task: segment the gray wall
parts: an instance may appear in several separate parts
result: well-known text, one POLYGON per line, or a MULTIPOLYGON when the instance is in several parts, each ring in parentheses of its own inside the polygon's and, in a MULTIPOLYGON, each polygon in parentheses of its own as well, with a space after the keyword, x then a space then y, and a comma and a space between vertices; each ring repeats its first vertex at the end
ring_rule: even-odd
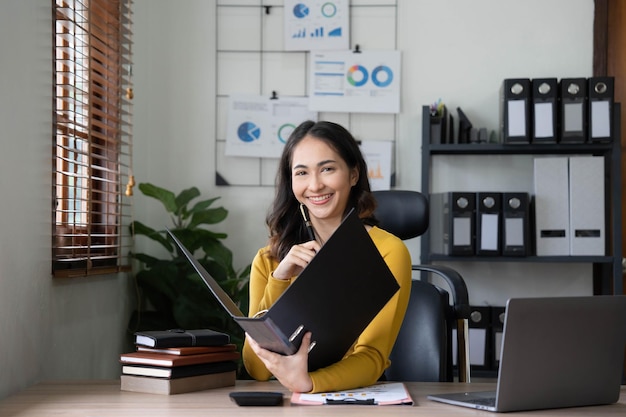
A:
POLYGON ((129 280, 125 275, 61 280, 51 278, 51 134, 52 111, 51 60, 51 2, 38 0, 3 1, 0 17, 0 127, 3 150, 0 154, 0 193, 3 197, 0 221, 0 335, 0 399, 42 379, 85 378, 116 378, 119 374, 118 358, 124 342, 124 332, 129 315, 129 280))
MULTIPOLYGON (((50 276, 51 206, 51 19, 50 2, 38 0, 5 1, 0 16, 0 121, 3 151, 0 155, 2 204, 0 270, 0 399, 40 380, 71 378, 116 378, 119 374, 118 354, 124 350, 124 332, 133 294, 126 275, 54 281, 50 276)), ((462 106, 478 125, 497 127, 497 90, 503 77, 591 76, 593 0, 500 0, 446 1, 398 0, 398 47, 403 53, 403 86, 402 111, 398 119, 398 187, 419 190, 421 106, 441 97, 451 107, 462 106)), ((229 233, 228 245, 235 251, 235 266, 247 264, 265 240, 264 215, 274 193, 271 187, 214 187, 215 157, 215 62, 216 56, 215 1, 203 0, 135 0, 135 85, 134 170, 138 182, 151 182, 176 190, 198 185, 204 196, 222 196, 221 203, 230 210, 229 218, 218 228, 229 233)), ((500 303, 505 296, 521 294, 576 294, 590 291, 590 268, 548 265, 528 266, 510 265, 459 265, 468 279, 474 303, 500 303)), ((159 204, 136 193, 135 216, 148 224, 169 223, 159 204)), ((417 261, 420 245, 409 241, 409 248, 417 261)), ((439 181, 448 181, 445 160, 439 181)), ((499 187, 515 178, 503 178, 501 183, 485 185, 499 187)), ((147 242, 137 241, 138 250, 144 250, 147 242)))

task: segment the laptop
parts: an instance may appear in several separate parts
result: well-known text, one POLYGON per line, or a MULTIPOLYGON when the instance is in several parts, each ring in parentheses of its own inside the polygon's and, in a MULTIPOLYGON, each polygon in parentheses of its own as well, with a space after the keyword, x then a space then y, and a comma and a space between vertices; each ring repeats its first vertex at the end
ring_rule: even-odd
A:
POLYGON ((240 326, 247 333, 265 349, 290 356, 298 350, 303 336, 307 331, 312 331, 312 341, 308 359, 309 371, 325 367, 342 359, 354 342, 371 321, 399 289, 399 285, 353 209, 308 265, 268 310, 265 314, 259 317, 246 317, 237 306, 205 269, 168 229, 170 236, 223 307, 240 326))
POLYGON ((619 398, 626 342, 626 295, 544 298, 525 298, 511 299, 507 302, 499 372, 496 392, 469 392, 429 395, 428 399, 455 405, 497 412, 588 406, 615 403, 619 398))

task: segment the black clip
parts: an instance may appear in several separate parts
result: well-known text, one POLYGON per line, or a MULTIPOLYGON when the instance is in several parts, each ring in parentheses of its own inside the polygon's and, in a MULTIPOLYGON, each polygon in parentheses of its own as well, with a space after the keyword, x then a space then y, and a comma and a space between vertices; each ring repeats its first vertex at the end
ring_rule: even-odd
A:
POLYGON ((272 94, 270 98, 272 100, 277 100, 278 98, 277 92, 276 91, 272 91, 272 94))
POLYGON ((265 9, 265 14, 268 15, 270 14, 270 11, 272 7, 271 5, 267 5, 262 7, 266 8, 265 9))
POLYGON ((377 405, 373 398, 361 400, 353 397, 346 397, 348 398, 336 399, 326 399, 326 404, 335 405, 377 405))
POLYGON ((355 50, 354 48, 353 53, 361 53, 360 47, 357 43, 355 46, 355 50))

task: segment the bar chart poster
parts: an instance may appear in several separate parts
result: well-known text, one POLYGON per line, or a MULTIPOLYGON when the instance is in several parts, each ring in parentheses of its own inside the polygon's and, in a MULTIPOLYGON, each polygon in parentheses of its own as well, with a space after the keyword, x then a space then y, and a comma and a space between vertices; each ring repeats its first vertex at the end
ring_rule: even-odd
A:
POLYGON ((324 50, 338 50, 349 49, 349 0, 335 0, 331 1, 323 0, 284 0, 284 50, 299 51, 324 50))
POLYGON ((400 51, 364 51, 357 53, 348 51, 319 51, 311 52, 311 57, 309 61, 310 102, 310 109, 314 111, 337 112, 391 113, 400 113, 400 82, 401 56, 400 51))
POLYGON ((382 190, 388 190, 391 188, 392 166, 392 160, 393 142, 388 140, 370 140, 368 141, 362 141, 360 147, 368 168, 368 178, 370 182, 371 191, 382 190))
POLYGON ((281 97, 276 99, 260 96, 235 94, 229 97, 225 154, 229 156, 280 158, 285 143, 295 128, 304 121, 309 120, 317 121, 317 113, 308 110, 308 97, 281 97))

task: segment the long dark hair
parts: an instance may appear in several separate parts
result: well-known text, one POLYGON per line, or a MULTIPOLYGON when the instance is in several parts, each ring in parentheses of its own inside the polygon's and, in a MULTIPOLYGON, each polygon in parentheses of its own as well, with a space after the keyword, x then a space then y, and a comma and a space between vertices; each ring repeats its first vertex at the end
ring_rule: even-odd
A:
POLYGON ((306 232, 299 208, 299 203, 293 194, 292 187, 292 157, 295 148, 306 135, 311 136, 323 141, 333 149, 346 163, 349 169, 358 169, 358 181, 351 189, 345 215, 353 206, 365 224, 372 225, 379 224, 373 214, 377 203, 371 192, 368 176, 367 166, 358 144, 350 132, 340 125, 332 122, 324 121, 315 122, 307 121, 300 124, 291 134, 283 150, 276 178, 276 195, 272 206, 266 218, 270 234, 270 255, 279 260, 283 259, 293 245, 298 244, 306 240, 306 232))

